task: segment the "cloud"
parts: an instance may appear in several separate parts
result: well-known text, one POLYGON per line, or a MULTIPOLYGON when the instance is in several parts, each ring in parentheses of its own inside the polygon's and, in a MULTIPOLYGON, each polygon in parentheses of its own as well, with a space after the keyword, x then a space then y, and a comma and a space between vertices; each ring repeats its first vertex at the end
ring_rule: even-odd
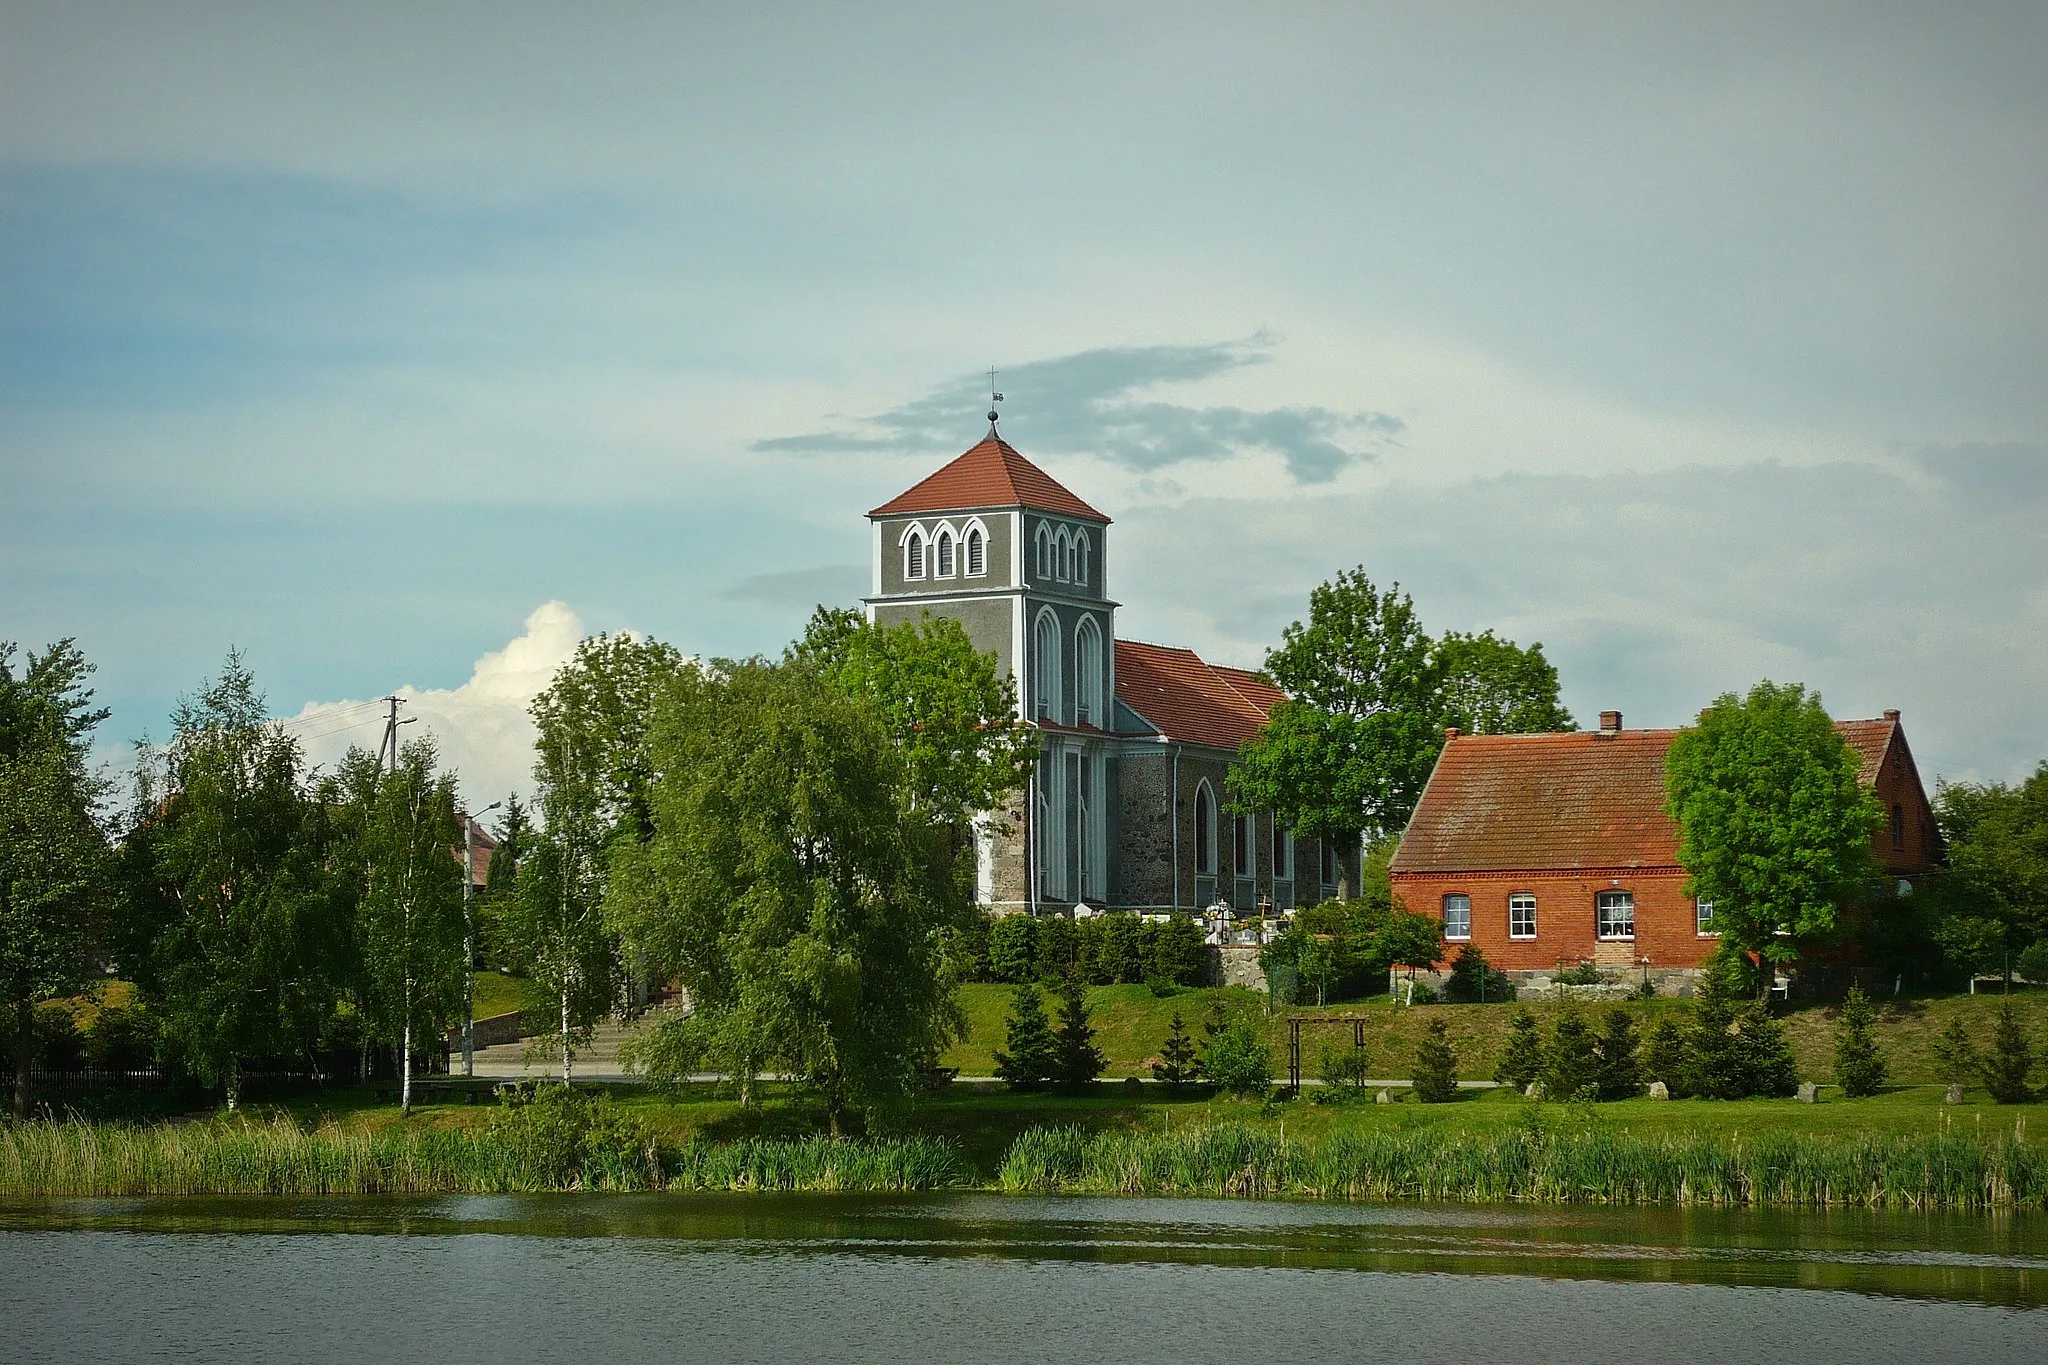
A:
MULTIPOLYGON (((1096 349, 1029 363, 999 372, 998 384, 1015 404, 1006 420, 1035 450, 1051 455, 1090 455, 1141 473, 1181 463, 1228 460, 1256 450, 1279 454, 1297 483, 1327 483, 1349 464, 1374 460, 1377 445, 1406 429, 1400 418, 1374 411, 1344 413, 1317 406, 1255 410, 1232 406, 1194 407, 1138 397, 1156 386, 1198 383, 1269 361, 1274 341, 1262 332, 1240 343, 1096 349)), ((924 397, 840 429, 754 441, 752 449, 761 454, 949 453, 974 426, 988 398, 985 376, 966 376, 941 385, 924 397)))
POLYGON ((744 577, 718 593, 723 600, 768 606, 804 609, 818 605, 841 606, 855 603, 865 595, 870 585, 870 566, 863 564, 836 564, 744 577))
MULTIPOLYGON (((397 688, 394 694, 405 700, 399 715, 417 722, 401 729, 402 740, 426 734, 435 740, 442 766, 458 773, 464 798, 479 807, 512 791, 530 791, 535 729, 527 707, 573 653, 585 630, 579 615, 563 602, 549 601, 528 614, 522 635, 477 659, 469 680, 454 689, 397 688)), ((285 724, 303 740, 309 764, 332 765, 354 745, 373 748, 380 740, 384 711, 377 701, 309 702, 285 724)))

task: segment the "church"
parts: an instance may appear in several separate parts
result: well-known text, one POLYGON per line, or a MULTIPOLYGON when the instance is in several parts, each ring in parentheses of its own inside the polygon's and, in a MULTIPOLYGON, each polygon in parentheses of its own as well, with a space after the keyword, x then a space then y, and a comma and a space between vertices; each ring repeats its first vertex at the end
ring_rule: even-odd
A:
POLYGON ((1041 758, 1030 781, 1007 808, 990 812, 978 841, 977 897, 992 913, 1093 914, 1105 909, 1196 915, 1221 901, 1239 914, 1279 912, 1344 894, 1357 885, 1358 850, 1297 837, 1267 814, 1243 815, 1225 810, 1227 772, 1283 693, 1258 673, 1209 664, 1189 649, 1119 639, 1108 586, 1111 520, 1032 463, 998 435, 992 415, 988 436, 951 462, 872 511, 872 587, 865 603, 869 620, 887 626, 931 616, 953 619, 1015 684, 1021 720, 1038 728, 1041 758))

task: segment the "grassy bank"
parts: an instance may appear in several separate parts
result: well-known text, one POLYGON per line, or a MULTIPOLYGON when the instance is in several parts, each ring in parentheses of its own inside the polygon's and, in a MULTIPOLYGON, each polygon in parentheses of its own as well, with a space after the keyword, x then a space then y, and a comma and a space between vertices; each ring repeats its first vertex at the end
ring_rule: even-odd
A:
MULTIPOLYGON (((1303 1027, 1304 1070, 1312 1076, 1320 1044, 1350 1045, 1352 1027, 1341 1016, 1363 1015, 1367 1020, 1367 1044, 1376 1076, 1399 1078, 1409 1076, 1415 1047, 1430 1019, 1442 1018, 1460 1059, 1459 1074, 1465 1079, 1490 1079, 1501 1054, 1516 1005, 1444 1005, 1397 1009, 1380 997, 1362 1002, 1286 1011, 1310 1017, 1340 1017, 1339 1021, 1303 1027)), ((1279 1068, 1285 1070, 1286 1019, 1265 1016, 1263 996, 1236 989, 1192 989, 1161 999, 1144 986, 1091 987, 1086 995, 1100 1046, 1110 1061, 1109 1076, 1146 1075, 1175 1011, 1199 1037, 1201 1022, 1214 1007, 1257 1012, 1279 1068)), ((1982 1045, 1988 1044, 2002 997, 1989 994, 1881 1001, 1876 1034, 1898 1084, 1945 1083, 1933 1053, 1933 1042, 1951 1018, 1960 1018, 1982 1045)), ((992 1074, 992 1051, 1002 1047, 1011 986, 976 984, 962 988, 962 1003, 969 1018, 970 1036, 947 1053, 943 1063, 971 1076, 992 1074)), ((1823 1082, 1831 1077, 1837 1010, 1816 1004, 1781 1015, 1803 1077, 1823 1082)), ((2034 1038, 2048 1040, 2048 991, 2030 990, 2011 995, 2017 1013, 2034 1038)), ((1535 1000, 1525 1002, 1548 1027, 1557 1014, 1574 1010, 1591 1017, 1608 1006, 1535 1000)), ((1660 1016, 1690 1008, 1684 1001, 1655 1000, 1630 1004, 1645 1032, 1660 1016)))
POLYGON ((2048 1149, 2003 1135, 1990 1138, 1966 1129, 1914 1136, 1863 1134, 1850 1142, 1777 1132, 1756 1137, 1641 1135, 1600 1127, 1553 1128, 1530 1122, 1487 1134, 1430 1129, 1347 1131, 1307 1140, 1239 1126, 1191 1128, 1167 1133, 1091 1133, 1072 1127, 1032 1129, 1016 1139, 997 1178, 1001 1189, 1018 1192, 1227 1197, 1566 1203, 1675 1204, 1971 1210, 2048 1208, 2048 1149))

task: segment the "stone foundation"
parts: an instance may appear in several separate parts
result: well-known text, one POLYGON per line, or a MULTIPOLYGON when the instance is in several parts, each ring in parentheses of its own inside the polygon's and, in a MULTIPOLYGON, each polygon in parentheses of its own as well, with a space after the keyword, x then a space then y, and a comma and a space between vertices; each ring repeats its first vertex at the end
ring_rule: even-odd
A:
POLYGON ((1209 956, 1209 979, 1212 984, 1223 986, 1237 986, 1263 993, 1267 992, 1267 984, 1260 961, 1260 947, 1234 945, 1222 946, 1210 945, 1206 950, 1209 956))
MULTIPOLYGON (((1567 1000, 1619 1001, 1636 998, 1646 978, 1658 997, 1692 998, 1702 973, 1698 968, 1652 968, 1618 967, 1601 969, 1600 983, 1570 984, 1558 982, 1558 969, 1506 971, 1502 973, 1513 987, 1518 1001, 1567 1000)), ((1448 968, 1416 971, 1412 974, 1418 985, 1426 983, 1441 997, 1451 976, 1448 968)), ((1389 984, 1395 1000, 1405 1000, 1408 968, 1393 968, 1389 974, 1389 984)))

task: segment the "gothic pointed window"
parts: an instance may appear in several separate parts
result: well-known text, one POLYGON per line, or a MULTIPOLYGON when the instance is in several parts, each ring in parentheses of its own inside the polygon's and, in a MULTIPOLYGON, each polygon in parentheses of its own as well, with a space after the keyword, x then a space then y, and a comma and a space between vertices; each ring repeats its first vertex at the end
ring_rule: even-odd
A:
POLYGON ((1088 583, 1090 542, 1086 531, 1080 531, 1075 534, 1074 544, 1075 566, 1073 581, 1079 584, 1088 583))
POLYGON ((1062 702, 1061 633, 1056 616, 1049 610, 1042 610, 1035 621, 1033 646, 1035 658, 1033 672, 1036 717, 1058 722, 1063 720, 1062 702))
POLYGON ((1194 810, 1196 871, 1212 877, 1217 871, 1217 846, 1216 807, 1209 784, 1204 781, 1197 785, 1194 810))
POLYGON ((965 545, 966 575, 970 577, 981 577, 985 572, 985 544, 983 532, 979 526, 969 528, 966 534, 965 545))
POLYGON ((955 566, 955 543, 950 530, 942 530, 938 533, 935 543, 936 577, 947 578, 954 576, 955 566))
POLYGON ((1074 581, 1076 565, 1075 538, 1063 529, 1060 538, 1060 563, 1058 576, 1061 581, 1074 581))
POLYGON ((1041 581, 1051 580, 1052 575, 1053 554, 1051 531, 1042 524, 1037 528, 1035 540, 1036 578, 1041 581))
POLYGON ((1105 728, 1102 704, 1103 678, 1101 633, 1093 618, 1084 618, 1076 630, 1075 715, 1077 723, 1093 724, 1105 728))
POLYGON ((906 536, 904 542, 905 562, 904 575, 906 579, 923 579, 925 575, 925 542, 921 529, 913 527, 906 536))

